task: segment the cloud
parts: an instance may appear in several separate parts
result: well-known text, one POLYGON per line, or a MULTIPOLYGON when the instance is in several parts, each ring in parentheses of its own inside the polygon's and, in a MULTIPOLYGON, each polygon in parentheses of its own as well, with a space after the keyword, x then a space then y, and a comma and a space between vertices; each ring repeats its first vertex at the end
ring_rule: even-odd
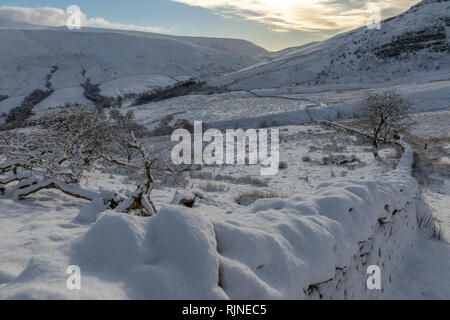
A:
MULTIPOLYGON (((42 26, 65 26, 68 18, 69 14, 62 10, 57 8, 36 8, 16 7, 2 6, 0 9, 0 25, 7 25, 13 23, 23 23, 42 26)), ((171 32, 165 28, 148 26, 139 26, 132 24, 126 24, 111 22, 103 18, 88 18, 86 14, 81 13, 81 25, 87 27, 97 27, 111 29, 131 30, 148 32, 167 33, 171 32)))
POLYGON ((146 32, 161 33, 170 33, 170 30, 161 27, 143 26, 139 26, 132 24, 123 24, 119 23, 111 22, 102 18, 93 18, 86 20, 85 26, 97 27, 100 27, 110 29, 130 30, 146 32))
POLYGON ((381 9, 382 17, 386 18, 400 13, 419 1, 420 0, 373 0, 369 1, 355 0, 238 0, 234 1, 224 0, 172 0, 172 1, 209 9, 225 17, 236 16, 267 25, 272 31, 279 32, 284 32, 294 30, 308 31, 339 30, 349 30, 361 26, 366 25, 368 19, 372 13, 368 10, 375 5, 381 9))
POLYGON ((36 9, 32 8, 14 7, 8 7, 2 6, 0 9, 0 25, 7 24, 11 22, 32 24, 34 25, 57 26, 65 25, 67 16, 63 10, 55 8, 40 8, 36 9))

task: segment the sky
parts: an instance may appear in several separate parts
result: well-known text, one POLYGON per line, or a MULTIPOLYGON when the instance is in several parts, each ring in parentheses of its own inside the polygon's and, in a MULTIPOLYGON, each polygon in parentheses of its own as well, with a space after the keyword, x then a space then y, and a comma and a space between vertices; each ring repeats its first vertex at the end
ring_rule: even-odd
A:
POLYGON ((82 12, 82 26, 124 29, 170 34, 175 35, 235 38, 248 40, 271 51, 277 51, 288 47, 297 46, 310 42, 324 40, 336 34, 366 25, 368 20, 375 15, 375 8, 379 8, 383 19, 399 14, 420 0, 245 0, 92 0, 0 0, 0 25, 11 21, 43 25, 58 26, 65 25, 68 15, 67 8, 72 5, 78 6, 82 12))

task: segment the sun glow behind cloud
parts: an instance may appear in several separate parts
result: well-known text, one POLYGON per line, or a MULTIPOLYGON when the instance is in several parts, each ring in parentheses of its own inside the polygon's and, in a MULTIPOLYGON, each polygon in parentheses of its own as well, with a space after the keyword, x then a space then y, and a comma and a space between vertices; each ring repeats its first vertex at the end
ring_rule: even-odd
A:
POLYGON ((234 16, 238 16, 267 25, 272 31, 283 32, 295 30, 308 31, 339 30, 349 30, 366 24, 368 17, 372 14, 367 10, 375 5, 381 8, 384 17, 390 17, 403 11, 415 3, 419 2, 419 0, 373 0, 369 1, 357 0, 237 0, 233 1, 227 0, 172 0, 172 1, 205 8, 213 11, 227 18, 234 16))

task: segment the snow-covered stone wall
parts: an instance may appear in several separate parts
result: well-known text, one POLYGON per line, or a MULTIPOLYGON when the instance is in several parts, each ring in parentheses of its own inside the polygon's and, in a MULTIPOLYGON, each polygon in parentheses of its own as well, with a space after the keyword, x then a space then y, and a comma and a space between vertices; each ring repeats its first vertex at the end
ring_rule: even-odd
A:
POLYGON ((398 272, 404 265, 406 251, 413 243, 417 227, 417 217, 416 198, 418 190, 415 181, 411 176, 411 170, 413 158, 413 153, 409 145, 401 144, 405 151, 397 169, 394 173, 388 175, 383 183, 395 180, 393 186, 399 186, 397 191, 394 187, 393 194, 399 194, 399 202, 395 202, 394 207, 387 200, 384 208, 388 215, 380 216, 371 236, 364 240, 358 241, 359 249, 353 256, 351 262, 343 268, 337 267, 333 278, 323 282, 312 284, 306 292, 306 299, 372 299, 395 294, 393 283, 393 274, 398 272), (368 275, 367 270, 370 265, 379 266, 381 270, 382 282, 381 290, 369 290, 366 285, 368 275), (399 183, 399 179, 404 179, 405 184, 399 183))
MULTIPOLYGON (((206 203, 198 208, 192 209, 176 206, 165 206, 156 216, 146 219, 110 212, 103 213, 82 238, 72 243, 68 249, 70 263, 80 266, 85 275, 98 279, 113 279, 129 290, 129 298, 162 299, 313 299, 375 298, 390 290, 391 274, 402 265, 402 253, 411 243, 416 225, 415 198, 417 194, 417 183, 411 176, 412 152, 407 145, 397 168, 374 181, 359 180, 324 184, 309 192, 286 199, 262 199, 239 211, 227 214, 216 207, 208 207, 206 203), (368 265, 378 265, 382 272, 382 290, 368 290, 366 286, 368 265)), ((85 281, 84 298, 91 298, 97 290, 85 281)))
POLYGON ((43 251, 32 258, 20 274, 0 286, 0 298, 73 299, 312 299, 378 298, 394 290, 391 275, 403 264, 403 254, 415 235, 417 183, 411 175, 413 152, 408 146, 404 146, 404 153, 396 169, 381 175, 374 179, 349 180, 336 183, 325 183, 310 191, 284 199, 260 199, 251 205, 232 212, 225 212, 204 198, 199 206, 193 209, 172 205, 164 207, 154 217, 144 218, 108 211, 98 214, 102 204, 94 203, 81 213, 81 228, 75 229, 76 237, 54 250, 43 251), (82 290, 70 291, 65 286, 67 278, 66 268, 72 265, 80 266, 82 277, 82 290), (366 286, 368 265, 377 265, 381 268, 382 290, 368 290, 366 286))
POLYGON ((381 298, 384 296, 392 296, 395 294, 394 277, 394 273, 398 274, 404 265, 406 249, 413 244, 414 232, 417 228, 415 204, 416 203, 412 202, 407 204, 403 210, 399 210, 388 219, 381 218, 372 236, 365 241, 359 241, 359 251, 354 255, 350 264, 343 268, 337 268, 335 275, 332 279, 321 283, 313 284, 309 287, 306 293, 306 299, 372 299, 381 298), (369 276, 366 272, 371 265, 379 266, 381 271, 381 290, 371 290, 367 288, 366 283, 369 276))
POLYGON ((416 221, 415 200, 417 192, 417 184, 411 176, 412 152, 406 145, 405 153, 396 170, 383 176, 378 181, 351 181, 332 184, 324 184, 309 194, 300 195, 284 200, 259 200, 249 208, 248 212, 236 213, 225 219, 215 219, 214 224, 219 255, 221 286, 231 299, 246 299, 349 298, 371 298, 390 290, 390 274, 402 264, 402 252, 412 243, 416 221), (365 286, 368 276, 366 272, 368 265, 378 265, 382 271, 383 291, 369 290, 365 286))

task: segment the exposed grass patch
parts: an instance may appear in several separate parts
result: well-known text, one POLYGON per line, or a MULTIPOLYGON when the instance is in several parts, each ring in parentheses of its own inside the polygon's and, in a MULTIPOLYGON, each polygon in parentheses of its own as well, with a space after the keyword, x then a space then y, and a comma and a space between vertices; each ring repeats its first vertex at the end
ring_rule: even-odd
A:
POLYGON ((235 200, 236 203, 242 206, 249 206, 259 199, 267 199, 282 198, 286 198, 286 196, 275 192, 251 191, 253 192, 245 192, 236 197, 235 200))
POLYGON ((198 188, 206 192, 227 192, 231 189, 229 187, 223 184, 216 184, 211 182, 207 182, 207 183, 197 185, 198 188))
POLYGON ((305 162, 311 162, 311 158, 307 155, 305 155, 302 157, 302 161, 305 162))
POLYGON ((267 187, 268 185, 266 181, 259 178, 247 175, 243 176, 235 176, 218 174, 214 174, 210 172, 193 172, 191 178, 194 179, 209 180, 229 182, 235 184, 244 184, 256 186, 261 187, 267 187))
POLYGON ((425 232, 430 239, 442 240, 443 236, 442 230, 440 224, 435 217, 431 209, 432 208, 429 208, 423 212, 417 211, 417 221, 419 229, 425 232))

